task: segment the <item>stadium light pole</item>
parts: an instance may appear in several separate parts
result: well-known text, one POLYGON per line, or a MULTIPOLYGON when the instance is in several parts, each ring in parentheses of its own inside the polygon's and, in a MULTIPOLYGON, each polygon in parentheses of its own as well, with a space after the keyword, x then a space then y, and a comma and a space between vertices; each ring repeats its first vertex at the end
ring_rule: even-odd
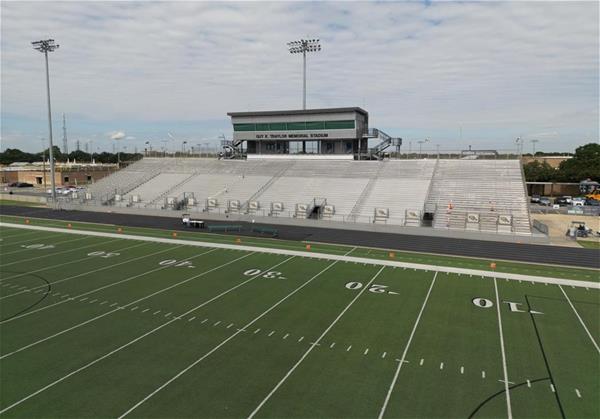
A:
POLYGON ((320 39, 300 39, 300 40, 287 43, 288 49, 291 54, 297 54, 302 53, 303 57, 303 96, 302 109, 305 110, 306 108, 306 52, 317 52, 321 50, 320 39))
POLYGON ((51 177, 52 200, 54 205, 56 202, 55 172, 55 168, 53 152, 53 141, 52 128, 51 109, 49 75, 48 56, 48 52, 52 52, 59 48, 59 45, 52 39, 36 41, 32 42, 33 48, 38 51, 44 53, 45 59, 46 80, 47 94, 48 123, 49 127, 49 153, 51 177))

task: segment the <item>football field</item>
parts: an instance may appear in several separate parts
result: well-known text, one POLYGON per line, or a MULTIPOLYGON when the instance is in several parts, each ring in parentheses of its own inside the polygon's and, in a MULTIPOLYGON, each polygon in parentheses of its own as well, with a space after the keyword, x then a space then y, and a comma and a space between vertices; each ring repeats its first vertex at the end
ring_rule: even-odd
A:
POLYGON ((284 251, 279 254, 261 246, 211 245, 110 234, 18 228, 4 224, 0 231, 0 417, 141 417, 232 417, 375 418, 418 417, 599 418, 600 412, 600 294, 597 271, 574 269, 570 280, 568 267, 546 282, 511 279, 506 274, 465 269, 462 273, 425 265, 419 269, 373 259, 353 258, 350 250, 320 257, 309 252, 284 251))

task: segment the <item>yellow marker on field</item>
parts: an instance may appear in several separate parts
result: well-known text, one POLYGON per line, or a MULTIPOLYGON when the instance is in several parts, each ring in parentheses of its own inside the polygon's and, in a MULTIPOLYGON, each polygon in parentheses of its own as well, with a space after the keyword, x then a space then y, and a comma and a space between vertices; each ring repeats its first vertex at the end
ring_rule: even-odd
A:
POLYGON ((120 227, 118 227, 117 230, 118 233, 122 233, 123 231, 124 230, 120 227))
POLYGON ((389 252, 389 258, 393 258, 391 259, 395 258, 396 254, 395 256, 395 252, 389 252))
POLYGON ((236 238, 235 242, 239 244, 240 243, 242 242, 241 238, 237 237, 239 238, 236 238))
POLYGON ((68 228, 72 228, 72 224, 70 223, 68 223, 67 226, 68 228))
POLYGON ((491 262, 493 263, 490 263, 490 268, 494 270, 495 270, 497 266, 495 262, 491 262))
POLYGON ((175 232, 173 232, 172 235, 173 238, 176 238, 177 237, 177 233, 175 232))
POLYGON ((306 250, 310 251, 311 249, 311 245, 310 244, 306 244, 306 250))
POLYGON ((28 224, 30 224, 30 220, 29 219, 25 219, 25 223, 28 224))

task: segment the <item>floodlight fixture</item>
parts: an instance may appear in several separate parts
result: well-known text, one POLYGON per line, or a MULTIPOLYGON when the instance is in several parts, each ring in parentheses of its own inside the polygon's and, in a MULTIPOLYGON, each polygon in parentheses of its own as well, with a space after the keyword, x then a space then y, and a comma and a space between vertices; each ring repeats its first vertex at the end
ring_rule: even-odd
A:
POLYGON ((302 53, 303 57, 303 109, 306 109, 306 52, 317 52, 321 50, 321 45, 319 39, 301 39, 296 41, 292 41, 287 43, 288 49, 291 54, 298 54, 302 53))
POLYGON ((54 205, 56 205, 56 196, 55 173, 55 165, 53 153, 53 143, 52 126, 51 109, 49 77, 48 56, 48 52, 53 52, 60 46, 52 39, 36 41, 32 42, 33 48, 38 51, 44 53, 45 59, 46 80, 47 94, 48 121, 49 129, 49 153, 51 176, 52 200, 54 205))

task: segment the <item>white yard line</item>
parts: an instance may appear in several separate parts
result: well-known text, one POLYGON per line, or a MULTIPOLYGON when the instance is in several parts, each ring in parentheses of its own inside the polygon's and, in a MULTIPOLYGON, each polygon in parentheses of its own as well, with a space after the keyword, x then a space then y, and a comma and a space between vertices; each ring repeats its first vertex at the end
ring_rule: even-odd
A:
MULTIPOLYGON (((41 256, 15 261, 8 263, 0 265, 2 267, 14 265, 15 264, 38 259, 52 256, 64 253, 70 251, 78 250, 80 248, 70 249, 65 251, 53 253, 49 253, 41 256)), ((49 243, 48 245, 56 246, 57 245, 76 241, 85 240, 85 236, 84 238, 80 238, 65 240, 53 243, 49 243)), ((24 252, 32 252, 38 250, 38 249, 24 248, 19 250, 7 253, 3 253, 3 256, 24 252)), ((44 238, 40 238, 40 241, 46 240, 44 238)), ((56 247, 52 248, 56 250, 56 247)))
MULTIPOLYGON (((39 240, 39 237, 36 236, 36 237, 16 242, 4 242, 6 239, 14 237, 21 237, 32 234, 35 234, 35 230, 30 232, 20 232, 17 234, 4 237, 0 237, 3 240, 0 245, 1 246, 15 245, 23 243, 32 241, 33 240, 39 240)), ((48 237, 54 237, 54 235, 52 235, 48 237)))
POLYGON ((472 275, 511 280, 521 280, 531 282, 593 288, 600 290, 600 282, 585 281, 507 273, 432 265, 421 264, 348 256, 302 251, 298 251, 264 247, 258 247, 242 245, 195 241, 176 239, 141 236, 92 231, 76 230, 68 230, 59 228, 12 224, 0 221, 0 227, 4 226, 32 230, 51 231, 69 234, 126 239, 148 241, 152 242, 224 249, 240 250, 301 257, 309 257, 315 259, 340 261, 385 266, 398 267, 419 270, 432 270, 444 273, 472 275))
MULTIPOLYGON (((178 248, 182 246, 177 246, 173 248, 164 249, 160 251, 134 258, 115 264, 83 273, 60 280, 60 282, 84 276, 105 270, 114 268, 114 267, 126 264, 148 257, 167 252, 178 248)), ((122 283, 127 282, 140 276, 139 274, 96 288, 71 298, 75 299, 122 283)), ((43 310, 68 302, 70 300, 64 300, 40 308, 35 310, 32 310, 22 314, 0 322, 2 324, 16 320, 23 317, 28 316, 43 310)), ((207 251, 199 255, 208 253, 207 251)), ((150 273, 155 270, 150 271, 145 272, 150 273)), ((69 296, 67 294, 62 297, 69 296)))
MULTIPOLYGON (((159 392, 199 363, 233 339, 242 332, 238 330, 195 361, 183 369, 178 373, 134 405, 119 417, 120 419, 126 416, 145 402, 159 392)), ((335 265, 338 261, 334 261, 318 273, 316 274, 296 288, 255 318, 242 327, 242 330, 245 330, 251 326, 272 311, 289 298, 309 284, 315 279, 335 265)))
MULTIPOLYGON (((381 409, 378 417, 381 419, 384 415, 388 405, 394 387, 396 383, 401 369, 406 360, 406 356, 415 333, 428 300, 437 277, 438 272, 435 272, 431 283, 414 325, 404 350, 402 356, 395 373, 389 388, 385 399, 381 409)), ((423 360, 422 358, 419 365, 423 365, 423 360)))
POLYGON ((494 279, 494 284, 495 292, 498 323, 499 332, 501 349, 503 368, 505 390, 507 409, 507 415, 508 419, 512 419, 512 411, 509 388, 509 383, 506 358, 502 324, 500 306, 499 296, 496 277, 494 279))
POLYGON ((381 273, 386 266, 382 266, 379 270, 360 291, 345 307, 323 332, 315 342, 314 344, 311 344, 309 348, 302 356, 289 370, 284 376, 247 418, 250 419, 254 417, 262 407, 283 384, 296 369, 334 326, 351 307, 370 286, 373 282, 381 273))
POLYGON ((582 319, 572 303, 570 299, 562 287, 559 284, 559 287, 572 309, 591 341, 599 354, 600 352, 600 348, 582 319))
MULTIPOLYGON (((127 343, 121 346, 77 369, 62 377, 43 387, 14 403, 1 410, 0 411, 0 415, 11 409, 21 404, 31 398, 56 385, 74 375, 92 366, 118 352, 132 345, 147 336, 150 335, 176 321, 182 317, 210 303, 215 300, 260 276, 264 272, 262 272, 237 285, 232 287, 227 290, 191 309, 176 318, 174 318, 151 330, 141 335, 127 343)), ((268 269, 273 269, 293 258, 291 257, 268 269)), ((233 261, 241 259, 242 258, 238 258, 233 261)))
POLYGON ((357 249, 356 245, 355 247, 354 247, 344 254, 344 256, 347 256, 351 253, 357 249))
MULTIPOLYGON (((80 263, 86 260, 94 258, 96 256, 91 256, 80 259, 77 259, 72 261, 53 265, 13 276, 5 279, 11 279, 50 269, 67 265, 75 263, 80 263)), ((41 288, 45 288, 49 285, 53 285, 73 278, 75 277, 69 277, 63 279, 51 282, 50 283, 28 288, 22 291, 0 297, 0 300, 11 297, 21 294, 25 292, 29 292, 41 288)), ((142 246, 146 245, 148 243, 141 243, 132 246, 124 247, 126 248, 115 249, 114 252, 120 252, 142 246)), ((110 240, 110 241, 101 243, 100 245, 107 244, 117 240, 110 240)), ((113 267, 116 265, 112 265, 109 267, 113 267)))
MULTIPOLYGON (((178 282, 168 287, 161 289, 143 297, 130 302, 122 306, 118 306, 112 310, 87 320, 76 325, 63 330, 32 343, 6 354, 0 355, 0 360, 51 339, 78 328, 116 312, 122 310, 147 299, 170 290, 186 283, 229 265, 247 257, 253 253, 249 253, 213 268, 178 282)), ((136 276, 143 276, 149 273, 168 268, 170 266, 163 266, 152 271, 136 276)), ((212 251, 205 252, 199 255, 193 257, 193 258, 198 257, 213 251, 217 249, 213 249, 212 251)))

